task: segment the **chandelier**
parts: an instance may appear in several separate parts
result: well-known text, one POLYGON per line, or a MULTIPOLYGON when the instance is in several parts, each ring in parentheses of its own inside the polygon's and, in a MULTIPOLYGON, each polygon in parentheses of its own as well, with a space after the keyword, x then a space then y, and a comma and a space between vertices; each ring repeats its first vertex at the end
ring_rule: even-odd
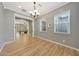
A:
POLYGON ((36 8, 36 2, 34 2, 34 7, 33 5, 34 8, 35 9, 29 12, 31 16, 31 17, 35 18, 39 18, 38 17, 40 14, 36 8))

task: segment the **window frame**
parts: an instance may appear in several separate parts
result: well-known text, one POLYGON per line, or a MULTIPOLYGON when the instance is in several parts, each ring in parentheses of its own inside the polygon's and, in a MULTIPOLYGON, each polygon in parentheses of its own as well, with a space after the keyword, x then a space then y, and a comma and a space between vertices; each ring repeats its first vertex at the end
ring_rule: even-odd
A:
POLYGON ((54 18, 54 33, 65 34, 71 34, 70 29, 70 10, 66 10, 68 11, 64 11, 55 15, 54 18), (68 22, 65 23, 69 23, 68 27, 67 28, 67 32, 60 32, 56 31, 56 24, 58 23, 55 21, 59 19, 55 19, 62 15, 66 14, 67 12, 68 16, 68 22))
POLYGON ((40 19, 40 32, 47 32, 47 23, 46 19, 42 19, 41 21, 40 19), (46 25, 43 26, 46 26, 46 31, 43 31, 42 28, 43 25, 42 24, 43 21, 46 22, 46 25))

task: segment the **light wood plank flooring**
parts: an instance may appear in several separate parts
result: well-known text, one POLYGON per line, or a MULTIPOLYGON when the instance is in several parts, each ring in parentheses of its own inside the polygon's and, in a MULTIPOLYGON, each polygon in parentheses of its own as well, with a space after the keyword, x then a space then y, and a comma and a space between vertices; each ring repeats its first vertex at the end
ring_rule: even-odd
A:
POLYGON ((79 52, 75 50, 62 46, 57 44, 46 41, 41 39, 29 36, 24 34, 24 35, 19 38, 19 39, 12 43, 8 44, 7 43, 1 52, 0 55, 3 56, 79 56, 79 52))

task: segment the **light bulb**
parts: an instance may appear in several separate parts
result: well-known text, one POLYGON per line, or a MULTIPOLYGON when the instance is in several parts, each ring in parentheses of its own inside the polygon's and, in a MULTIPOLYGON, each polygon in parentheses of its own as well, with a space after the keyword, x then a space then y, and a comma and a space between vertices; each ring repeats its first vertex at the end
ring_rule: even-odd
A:
POLYGON ((30 11, 29 13, 32 14, 34 12, 30 11))
POLYGON ((39 11, 38 13, 37 11, 37 15, 40 15, 39 11))
POLYGON ((39 12, 36 10, 32 11, 35 12, 39 12))
POLYGON ((32 15, 35 15, 35 13, 32 13, 32 15))

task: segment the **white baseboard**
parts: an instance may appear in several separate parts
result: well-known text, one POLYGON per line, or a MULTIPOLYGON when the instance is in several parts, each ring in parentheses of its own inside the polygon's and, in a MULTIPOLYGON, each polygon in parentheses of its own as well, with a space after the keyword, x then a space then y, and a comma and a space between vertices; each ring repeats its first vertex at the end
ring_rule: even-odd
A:
POLYGON ((17 40, 12 40, 14 41, 10 41, 6 42, 1 46, 0 51, 1 52, 7 43, 8 44, 15 42, 17 40))
POLYGON ((69 48, 74 50, 79 51, 79 49, 73 47, 60 43, 59 43, 55 41, 49 40, 45 38, 38 36, 34 36, 39 38, 40 38, 40 39, 48 41, 59 45, 69 48))

